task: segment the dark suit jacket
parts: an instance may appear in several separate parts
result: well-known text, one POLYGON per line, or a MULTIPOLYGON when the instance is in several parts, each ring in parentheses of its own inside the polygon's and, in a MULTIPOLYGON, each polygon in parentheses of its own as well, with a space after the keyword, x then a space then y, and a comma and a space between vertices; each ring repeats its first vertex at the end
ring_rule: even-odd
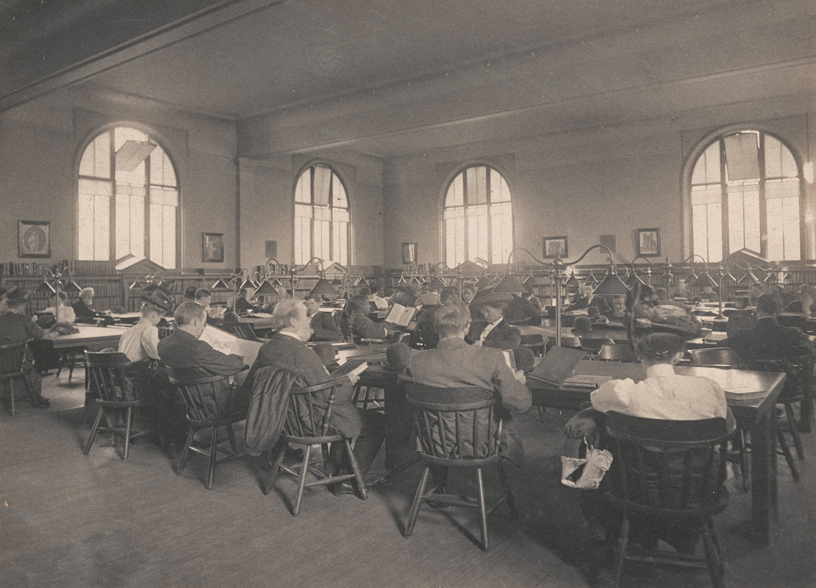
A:
POLYGON ((238 313, 248 312, 256 309, 256 307, 250 302, 244 298, 238 298, 235 303, 235 311, 238 313))
POLYGON ((227 355, 214 349, 207 343, 182 330, 176 329, 171 335, 158 342, 157 349, 161 360, 168 368, 194 368, 209 376, 216 375, 232 375, 244 370, 244 361, 239 355, 227 355))
POLYGON ((44 331, 34 322, 28 316, 15 313, 10 311, 5 311, 0 317, 0 340, 8 339, 7 343, 18 343, 32 338, 37 339, 44 337, 44 331))
POLYGON ((99 314, 92 309, 80 298, 71 305, 74 310, 76 318, 83 319, 94 318, 99 314))
POLYGON ((809 347, 809 339, 799 328, 780 326, 775 317, 767 317, 758 320, 753 329, 739 331, 721 342, 720 346, 732 347, 742 358, 749 360, 760 356, 764 350, 776 347, 809 347))
POLYGON ((385 339, 387 335, 385 328, 375 323, 368 317, 358 311, 354 311, 349 318, 349 324, 351 328, 352 335, 362 338, 379 339, 385 339))
MULTIPOLYGON (((317 354, 302 342, 288 335, 278 333, 262 346, 243 387, 251 391, 255 372, 263 366, 270 366, 283 368, 302 375, 307 385, 314 385, 326 382, 332 379, 317 354)), ((331 420, 332 427, 345 437, 358 437, 362 427, 362 419, 356 407, 352 404, 353 387, 347 377, 342 385, 337 390, 331 420)), ((327 405, 328 393, 326 391, 317 403, 322 409, 327 405)))
MULTIPOLYGON (((502 321, 493 329, 492 329, 483 342, 483 346, 497 348, 503 350, 510 350, 519 347, 521 340, 521 335, 519 329, 502 321)), ((488 323, 482 321, 471 323, 471 327, 466 339, 470 343, 474 343, 478 341, 482 332, 488 323)))
POLYGON ((342 339, 342 335, 337 325, 336 325, 332 314, 327 312, 319 311, 312 316, 310 325, 314 332, 314 341, 337 341, 342 339))
POLYGON ((510 412, 523 413, 531 407, 531 394, 528 388, 517 381, 512 371, 506 363, 503 353, 495 349, 468 345, 463 339, 447 339, 439 342, 436 349, 411 354, 406 371, 407 375, 417 383, 437 387, 463 387, 474 386, 485 390, 486 394, 496 397, 501 402, 504 424, 501 450, 503 455, 515 463, 520 464, 523 460, 523 446, 514 426, 510 412))

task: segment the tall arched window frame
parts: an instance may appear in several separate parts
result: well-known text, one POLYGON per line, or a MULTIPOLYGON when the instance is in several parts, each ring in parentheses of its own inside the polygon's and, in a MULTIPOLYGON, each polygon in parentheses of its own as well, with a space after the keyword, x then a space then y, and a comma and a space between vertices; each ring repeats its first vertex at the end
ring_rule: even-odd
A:
POLYGON ((712 140, 697 154, 688 175, 686 189, 689 207, 691 253, 698 254, 710 262, 719 262, 724 256, 744 248, 750 250, 771 261, 798 260, 803 258, 805 203, 802 181, 802 171, 790 146, 771 133, 759 130, 746 129, 724 133, 712 140))
POLYGON ((344 266, 350 264, 350 213, 346 188, 337 173, 328 166, 321 164, 314 164, 303 171, 298 178, 295 189, 295 227, 294 260, 296 264, 304 264, 314 257, 319 257, 327 264, 334 261, 344 266))
POLYGON ((178 265, 178 253, 180 214, 179 186, 174 164, 155 138, 148 133, 129 127, 112 127, 101 132, 87 144, 80 160, 78 176, 77 235, 77 260, 121 260, 129 255, 150 260, 168 269, 175 269, 178 265))
POLYGON ((466 261, 474 261, 478 259, 497 264, 506 263, 514 245, 514 231, 511 198, 509 187, 503 176, 494 168, 484 165, 472 165, 459 172, 448 185, 445 198, 443 216, 444 261, 451 269, 466 261))

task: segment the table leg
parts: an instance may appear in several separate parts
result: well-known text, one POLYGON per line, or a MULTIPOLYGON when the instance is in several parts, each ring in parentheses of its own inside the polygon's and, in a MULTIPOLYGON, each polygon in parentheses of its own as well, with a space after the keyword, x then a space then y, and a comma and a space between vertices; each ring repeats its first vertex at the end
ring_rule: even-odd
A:
POLYGON ((764 415, 754 422, 751 428, 751 467, 752 535, 755 540, 765 546, 770 545, 770 524, 771 510, 776 511, 776 472, 775 416, 773 412, 769 415, 764 415))

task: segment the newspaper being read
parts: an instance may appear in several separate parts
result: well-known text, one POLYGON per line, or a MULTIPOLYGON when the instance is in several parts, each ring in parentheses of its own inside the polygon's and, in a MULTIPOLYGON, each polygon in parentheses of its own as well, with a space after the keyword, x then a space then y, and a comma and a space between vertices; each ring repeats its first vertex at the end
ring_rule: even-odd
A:
POLYGON ((253 341, 239 338, 229 333, 211 325, 206 325, 200 339, 209 344, 216 350, 226 354, 232 354, 237 355, 243 358, 245 363, 250 366, 254 363, 262 343, 259 341, 253 341))

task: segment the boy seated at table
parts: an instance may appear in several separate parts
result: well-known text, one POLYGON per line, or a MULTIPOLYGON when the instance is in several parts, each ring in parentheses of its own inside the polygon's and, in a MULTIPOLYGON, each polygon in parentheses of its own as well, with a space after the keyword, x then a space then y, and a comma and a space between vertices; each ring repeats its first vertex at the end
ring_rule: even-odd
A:
MULTIPOLYGON (((45 333, 36 323, 36 316, 30 319, 26 314, 26 307, 31 295, 18 287, 6 293, 2 298, 3 311, 0 315, 0 343, 7 344, 21 343, 30 339, 41 339, 45 333)), ((33 369, 34 359, 31 348, 27 348, 24 360, 24 369, 28 387, 29 395, 36 407, 43 408, 50 406, 50 401, 41 395, 42 381, 37 371, 33 369)), ((6 380, 2 385, 10 389, 10 380, 6 380)))

